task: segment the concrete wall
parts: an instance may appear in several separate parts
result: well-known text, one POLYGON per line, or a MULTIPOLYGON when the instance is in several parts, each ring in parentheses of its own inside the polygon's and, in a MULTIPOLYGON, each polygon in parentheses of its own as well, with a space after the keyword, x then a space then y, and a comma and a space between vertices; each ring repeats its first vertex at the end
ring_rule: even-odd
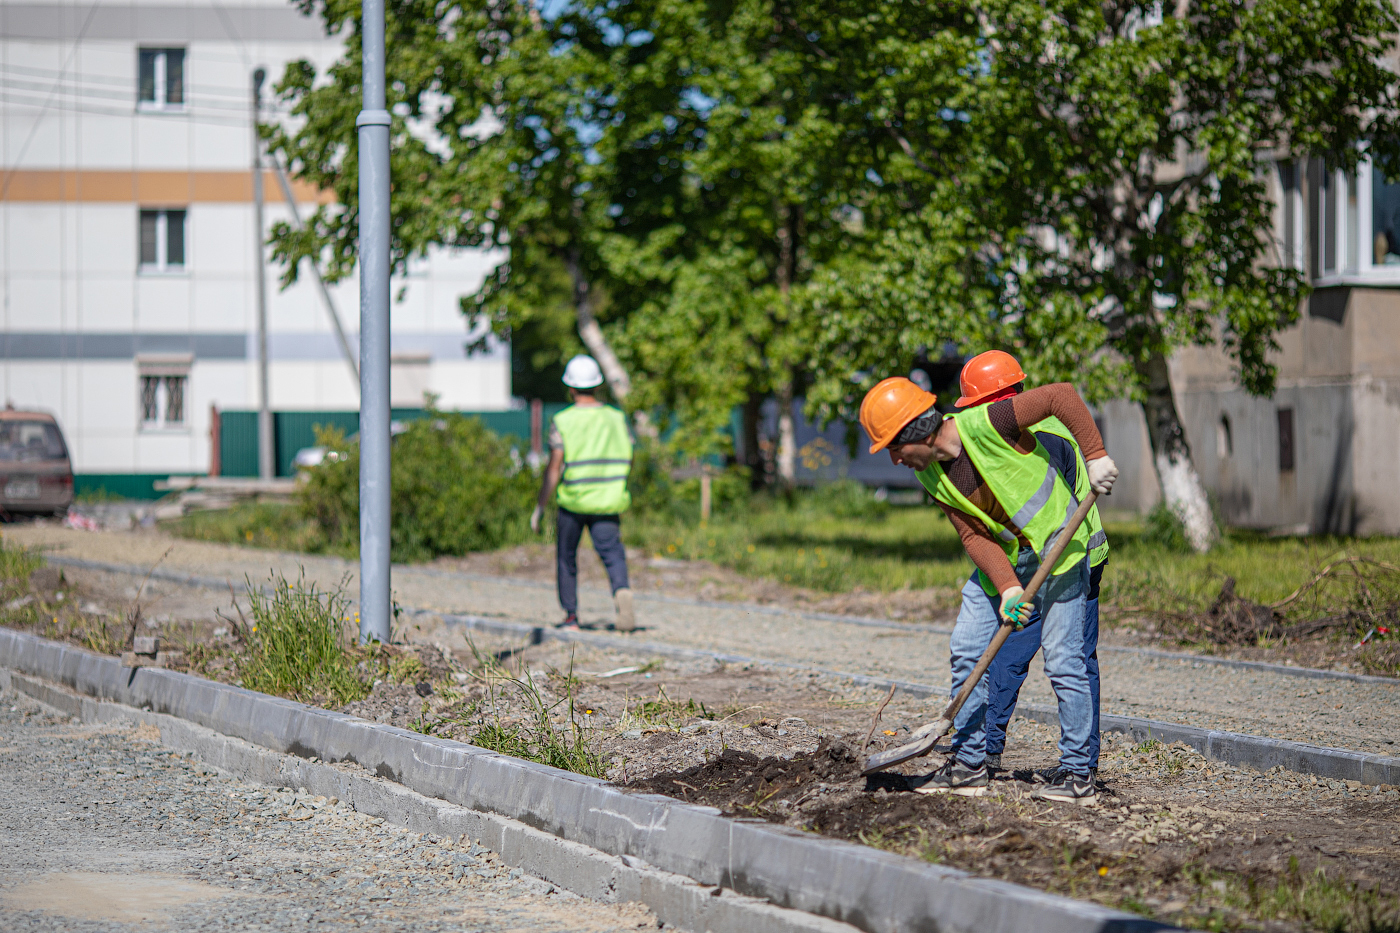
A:
MULTIPOLYGON (((7 91, 0 100, 0 159, 5 181, 0 207, 0 402, 48 410, 60 418, 79 473, 201 472, 209 467, 209 406, 242 410, 257 405, 255 247, 251 185, 250 73, 256 65, 267 69, 265 121, 279 116, 270 89, 289 61, 306 58, 322 69, 340 57, 342 42, 282 0, 242 0, 232 5, 200 0, 141 0, 88 13, 69 4, 0 3, 0 63, 7 91), (140 424, 140 358, 171 351, 190 357, 183 424, 157 427, 140 424), (139 48, 185 48, 186 105, 157 113, 136 101, 139 48), (186 260, 180 269, 139 268, 138 220, 141 209, 186 209, 186 260)), ((469 335, 458 301, 475 290, 500 257, 475 251, 435 252, 393 283, 392 336, 397 405, 418 406, 424 390, 436 392, 447 409, 498 410, 511 406, 508 348, 469 358, 464 351, 469 335)), ((271 405, 282 410, 355 410, 357 392, 310 274, 284 291, 278 287, 279 268, 268 267, 271 405)), ((354 276, 331 289, 353 345, 358 327, 358 289, 354 276)), ((270 175, 265 186, 267 227, 290 216, 279 187, 270 175)), ((317 191, 300 189, 303 215, 316 206, 317 191)))
MULTIPOLYGON (((1278 388, 1272 398, 1254 398, 1237 386, 1229 359, 1216 349, 1187 348, 1172 360, 1173 385, 1196 465, 1224 520, 1231 525, 1303 533, 1400 534, 1400 486, 1395 481, 1400 445, 1400 289, 1349 287, 1316 290, 1298 324, 1280 335, 1278 388), (1279 410, 1293 411, 1293 470, 1281 469, 1279 410)), ((1112 506, 1145 512, 1159 499, 1139 406, 1119 401, 1101 407, 1106 444, 1123 472, 1112 506)))

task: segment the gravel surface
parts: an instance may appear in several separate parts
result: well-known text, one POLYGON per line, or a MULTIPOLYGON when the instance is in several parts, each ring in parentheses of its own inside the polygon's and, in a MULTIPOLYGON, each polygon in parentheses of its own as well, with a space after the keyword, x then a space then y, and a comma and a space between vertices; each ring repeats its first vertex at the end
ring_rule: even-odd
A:
POLYGON ((0 885, 0 930, 93 933, 157 929, 294 931, 320 929, 459 931, 568 931, 582 933, 659 929, 654 917, 641 905, 604 905, 577 896, 503 865, 494 853, 466 839, 455 840, 414 833, 358 813, 335 800, 247 783, 159 746, 155 728, 117 724, 81 727, 15 692, 0 693, 0 885))
MULTIPOLYGON (((1313 680, 1281 674, 1238 670, 1186 660, 1166 659, 1120 652, 1103 652, 1102 711, 1395 756, 1400 707, 1400 685, 1313 680)), ((641 590, 638 600, 639 639, 923 683, 941 684, 947 681, 948 636, 928 631, 868 628, 783 609, 686 603, 641 590)), ((283 554, 173 538, 157 533, 89 533, 49 526, 29 525, 6 528, 7 538, 25 545, 40 545, 71 557, 149 567, 170 547, 163 568, 238 581, 246 575, 262 581, 273 567, 294 576, 299 565, 320 585, 333 585, 350 573, 353 593, 355 565, 338 559, 283 554)), ((535 580, 514 580, 425 568, 394 568, 394 594, 400 604, 438 611, 468 613, 539 624, 558 620, 553 587, 535 580)), ((581 619, 602 628, 612 616, 607 591, 585 588, 581 591, 581 619)), ((1027 702, 1052 703, 1049 682, 1036 670, 1021 695, 1027 702)))

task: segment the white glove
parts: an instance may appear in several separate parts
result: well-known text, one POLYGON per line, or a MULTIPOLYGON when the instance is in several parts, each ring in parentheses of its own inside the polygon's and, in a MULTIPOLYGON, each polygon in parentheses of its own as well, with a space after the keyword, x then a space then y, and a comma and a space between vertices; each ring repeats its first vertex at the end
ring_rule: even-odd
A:
POLYGON ((1001 600, 1000 613, 1002 619, 1008 624, 1014 625, 1019 632, 1029 620, 1033 607, 1031 602, 1021 600, 1024 594, 1024 588, 1017 585, 1009 587, 1001 593, 1001 600))
POLYGON ((544 509, 541 505, 537 504, 532 513, 530 519, 530 527, 532 532, 537 534, 541 532, 542 521, 544 514, 544 509))
POLYGON ((1108 455, 1088 461, 1087 466, 1089 483, 1092 490, 1100 495, 1106 495, 1111 494, 1111 490, 1118 476, 1118 470, 1113 460, 1108 455))

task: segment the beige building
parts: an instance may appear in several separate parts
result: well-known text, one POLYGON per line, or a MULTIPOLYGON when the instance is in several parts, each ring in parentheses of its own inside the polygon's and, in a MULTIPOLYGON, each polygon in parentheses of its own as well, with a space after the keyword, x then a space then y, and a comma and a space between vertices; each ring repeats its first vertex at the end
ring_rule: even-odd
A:
MULTIPOLYGON (((1342 173, 1315 161, 1279 167, 1272 179, 1278 205, 1275 230, 1278 261, 1306 270, 1315 289, 1297 324, 1279 337, 1277 390, 1272 398, 1253 398, 1236 383, 1229 360, 1219 350, 1189 348, 1172 360, 1173 386, 1197 469, 1224 523, 1287 533, 1400 534, 1400 484, 1396 480, 1400 449, 1400 185, 1389 184, 1365 161, 1356 173, 1342 173)), ((1102 406, 1106 442, 1125 473, 1111 505, 1143 511, 1160 498, 1140 408, 1126 401, 1102 406)))

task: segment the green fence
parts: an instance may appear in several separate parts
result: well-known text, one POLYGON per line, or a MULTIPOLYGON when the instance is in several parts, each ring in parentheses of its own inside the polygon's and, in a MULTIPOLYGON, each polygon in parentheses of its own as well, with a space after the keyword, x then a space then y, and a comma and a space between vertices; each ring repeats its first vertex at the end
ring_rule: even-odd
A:
MULTIPOLYGON (((294 458, 299 450, 316 445, 317 426, 340 428, 348 438, 359 431, 359 412, 353 411, 317 412, 274 412, 275 463, 278 477, 295 475, 294 458)), ((258 472, 259 446, 256 411, 225 411, 220 413, 220 474, 226 476, 256 476, 258 472)), ((530 413, 528 408, 501 411, 460 413, 481 419, 487 428, 502 436, 514 436, 524 446, 528 444, 530 435, 530 413)), ((425 417, 424 409, 394 409, 390 416, 396 421, 407 421, 425 417)), ((544 424, 546 428, 554 414, 567 406, 548 402, 544 407, 544 424)))
POLYGON ((74 497, 81 501, 97 501, 122 499, 156 500, 168 494, 164 491, 157 491, 154 487, 155 482, 165 480, 175 475, 195 475, 187 473, 166 472, 147 474, 130 473, 114 474, 77 473, 74 477, 74 497))

